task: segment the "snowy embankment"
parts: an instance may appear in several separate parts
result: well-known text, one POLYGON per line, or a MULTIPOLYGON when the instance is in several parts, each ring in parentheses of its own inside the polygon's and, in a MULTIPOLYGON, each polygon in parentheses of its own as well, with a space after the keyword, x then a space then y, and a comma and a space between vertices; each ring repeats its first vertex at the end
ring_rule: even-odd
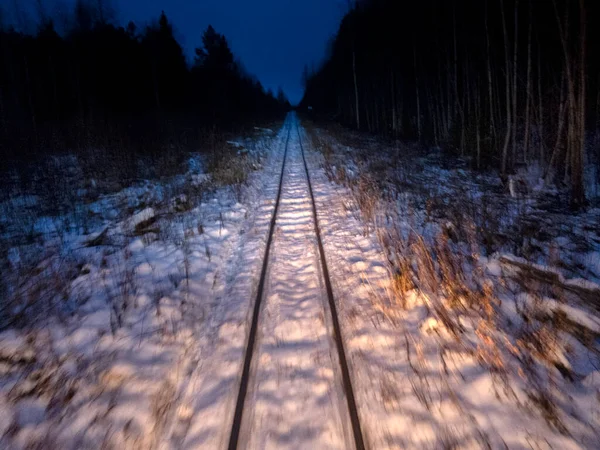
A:
MULTIPOLYGON (((181 447, 195 407, 192 396, 202 379, 197 370, 214 350, 214 336, 221 334, 224 316, 215 313, 237 266, 241 242, 256 219, 254 208, 266 195, 264 181, 279 163, 278 152, 270 149, 281 146, 282 137, 258 129, 254 138, 244 140, 231 160, 208 171, 202 155, 191 156, 187 173, 164 180, 146 180, 110 195, 101 195, 58 214, 44 215, 40 198, 32 195, 4 199, 0 221, 2 262, 0 337, 0 448, 130 448, 181 447)), ((251 291, 252 283, 250 279, 242 288, 251 291)), ((212 419, 227 421, 224 415, 212 419)))
POLYGON ((370 448, 596 448, 600 439, 600 274, 597 267, 600 253, 599 210, 592 210, 574 217, 549 208, 546 194, 514 199, 498 190, 497 183, 462 168, 443 168, 437 157, 398 156, 398 151, 375 142, 346 147, 322 130, 310 128, 306 140, 321 152, 309 152, 319 216, 335 294, 340 310, 363 432, 370 448), (539 218, 546 226, 534 225, 539 218))
POLYGON ((210 305, 206 315, 207 331, 198 337, 200 350, 198 363, 187 381, 181 399, 181 408, 176 419, 162 440, 163 447, 176 449, 225 448, 228 442, 239 385, 251 314, 256 292, 271 219, 275 204, 288 127, 284 124, 270 148, 269 158, 263 170, 258 173, 252 185, 252 192, 248 197, 248 219, 240 230, 240 237, 228 260, 227 269, 223 274, 223 286, 219 293, 211 298, 210 305))

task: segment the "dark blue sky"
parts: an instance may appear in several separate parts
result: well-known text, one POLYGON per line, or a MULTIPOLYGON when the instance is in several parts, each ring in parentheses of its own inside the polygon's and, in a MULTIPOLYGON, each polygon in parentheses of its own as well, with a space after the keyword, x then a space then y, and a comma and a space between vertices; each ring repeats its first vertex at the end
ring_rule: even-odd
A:
MULTIPOLYGON (((249 72, 257 76, 266 88, 271 88, 275 91, 280 84, 292 103, 299 101, 302 95, 301 76, 304 65, 320 62, 324 56, 329 39, 336 31, 347 4, 347 0, 108 0, 117 11, 117 20, 124 25, 131 19, 139 25, 144 25, 157 18, 163 9, 176 29, 176 35, 191 61, 194 47, 201 45, 201 34, 209 24, 227 37, 233 51, 249 72)), ((58 4, 70 9, 76 0, 42 0, 50 14, 55 12, 58 4)), ((0 5, 29 4, 34 5, 36 0, 0 0, 0 5)))

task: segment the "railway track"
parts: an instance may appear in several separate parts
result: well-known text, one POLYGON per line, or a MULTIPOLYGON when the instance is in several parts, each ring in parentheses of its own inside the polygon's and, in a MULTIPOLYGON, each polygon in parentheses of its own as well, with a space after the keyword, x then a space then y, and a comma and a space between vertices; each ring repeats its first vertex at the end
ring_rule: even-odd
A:
MULTIPOLYGON (((344 430, 351 429, 345 433, 358 450, 365 448, 336 306, 320 231, 317 210, 298 119, 293 112, 286 122, 288 130, 275 205, 270 224, 260 277, 252 312, 242 371, 228 445, 229 450, 237 449, 242 441, 246 443, 252 436, 253 409, 259 408, 248 399, 249 390, 260 391, 260 384, 255 378, 260 377, 265 387, 277 371, 277 389, 285 391, 276 410, 281 414, 284 406, 293 403, 309 410, 312 405, 321 405, 324 400, 335 396, 333 391, 339 391, 339 396, 345 398, 329 409, 338 409, 333 414, 344 430), (322 366, 331 366, 331 373, 337 373, 340 385, 332 389, 336 376, 317 378, 311 387, 310 375, 322 366), (281 369, 273 370, 276 358, 282 358, 272 349, 280 346, 287 352, 281 369), (338 355, 317 364, 312 362, 316 355, 338 355), (324 388, 328 394, 313 400, 311 392, 321 392, 324 388), (285 335, 300 334, 297 342, 285 340, 285 335), (298 387, 297 376, 309 378, 298 387), (265 320, 265 308, 274 310, 265 320), (321 315, 323 319, 319 326, 314 318, 321 315), (287 366, 289 371, 286 381, 286 373, 281 373, 287 366), (328 301, 323 301, 323 290, 328 301), (290 358, 290 352, 299 354, 290 358), (300 310, 304 315, 297 319, 300 310), (292 161, 287 160, 293 152, 292 161), (305 396, 299 397, 298 390, 305 396), (316 249, 311 250, 311 242, 316 249), (283 342, 277 341, 277 335, 283 342)), ((264 392, 261 398, 278 396, 274 391, 264 392)), ((267 411, 266 415, 272 419, 273 411, 267 411)), ((328 429, 327 434, 336 434, 328 429)), ((298 430, 289 430, 290 435, 298 430)))

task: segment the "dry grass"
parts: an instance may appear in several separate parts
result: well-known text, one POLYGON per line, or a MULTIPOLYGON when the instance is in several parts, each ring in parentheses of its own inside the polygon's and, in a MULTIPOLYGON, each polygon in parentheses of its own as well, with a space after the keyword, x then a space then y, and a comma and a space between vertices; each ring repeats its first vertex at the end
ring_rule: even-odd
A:
POLYGON ((158 443, 172 414, 174 414, 174 408, 176 404, 176 390, 172 383, 168 380, 165 380, 159 389, 154 394, 151 399, 151 406, 152 418, 154 423, 153 428, 153 437, 152 442, 158 443))
MULTIPOLYGON (((574 374, 560 361, 565 344, 561 341, 567 333, 574 336, 596 354, 593 333, 579 326, 558 310, 548 315, 539 295, 540 286, 529 278, 520 280, 521 289, 538 296, 539 302, 520 310, 521 323, 516 329, 503 311, 502 302, 510 293, 515 280, 502 275, 490 278, 481 263, 480 251, 488 255, 509 245, 519 255, 527 256, 534 252, 540 253, 532 244, 549 241, 543 227, 530 226, 524 204, 511 205, 500 193, 485 192, 482 197, 475 196, 468 180, 453 190, 443 189, 426 178, 421 179, 423 168, 408 157, 402 164, 397 153, 377 155, 359 147, 351 155, 342 145, 358 146, 356 142, 335 143, 340 133, 319 130, 309 125, 307 129, 313 148, 319 149, 324 157, 324 168, 330 180, 348 187, 364 222, 366 232, 375 231, 380 244, 387 257, 391 276, 391 298, 388 304, 374 306, 383 310, 385 317, 399 317, 402 310, 414 306, 406 301, 416 296, 425 304, 440 347, 439 355, 447 376, 449 368, 445 360, 447 350, 470 356, 493 376, 497 394, 516 400, 514 379, 521 378, 528 400, 528 406, 535 408, 552 428, 563 434, 569 433, 560 417, 564 414, 555 395, 558 384, 557 376, 568 381, 574 381, 574 374), (343 169, 348 163, 355 168, 352 177, 343 169)), ((415 376, 410 378, 413 392, 424 406, 431 408, 432 399, 421 335, 405 334, 407 358, 415 376)), ((548 254, 557 258, 550 245, 548 254)))
MULTIPOLYGON (((31 326, 40 318, 60 314, 75 305, 69 305, 72 282, 82 273, 93 248, 112 254, 125 247, 130 237, 139 236, 147 246, 155 240, 181 241, 179 230, 171 226, 179 216, 186 214, 205 200, 207 193, 221 186, 230 186, 239 202, 249 174, 258 169, 274 136, 261 132, 246 141, 247 148, 242 151, 225 143, 227 136, 214 134, 203 138, 203 143, 209 147, 202 162, 209 176, 199 176, 192 170, 182 177, 170 177, 185 172, 187 160, 197 158, 174 143, 162 153, 155 155, 134 155, 116 151, 94 150, 75 156, 49 157, 37 166, 29 179, 17 178, 0 197, 0 330, 13 326, 31 326), (157 213, 127 230, 126 236, 114 235, 119 222, 128 220, 133 214, 151 206, 157 213), (103 226, 99 234, 87 240, 84 245, 90 252, 76 246, 67 253, 64 244, 78 234, 87 234, 103 226), (111 199, 107 203, 109 211, 97 211, 92 202, 101 199, 111 199), (47 219, 44 228, 39 227, 40 219, 47 219)), ((112 322, 113 331, 122 326, 123 316, 135 296, 132 271, 126 253, 123 258, 104 258, 115 267, 108 267, 112 272, 104 282, 113 313, 112 322)), ((76 300, 83 303, 85 295, 76 300)), ((200 222, 197 230, 202 233, 200 222)))

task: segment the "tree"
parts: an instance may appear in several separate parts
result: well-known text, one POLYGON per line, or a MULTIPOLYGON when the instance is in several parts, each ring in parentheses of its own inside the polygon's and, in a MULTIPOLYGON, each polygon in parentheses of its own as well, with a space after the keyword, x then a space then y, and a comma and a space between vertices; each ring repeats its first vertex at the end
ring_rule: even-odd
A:
POLYGON ((506 179, 526 164, 541 166, 546 180, 569 186, 574 207, 586 203, 583 181, 586 133, 600 131, 600 60, 591 56, 600 52, 600 30, 585 24, 593 17, 600 17, 600 3, 587 0, 526 0, 526 5, 520 0, 423 0, 419 2, 399 2, 391 0, 363 0, 346 14, 332 43, 328 58, 317 71, 305 75, 305 93, 300 105, 337 118, 343 124, 372 132, 439 145, 446 151, 470 158, 474 167, 483 169, 493 167, 506 179))
POLYGON ((163 10, 157 25, 148 27, 142 42, 146 49, 151 61, 151 69, 155 99, 155 105, 158 110, 164 108, 171 109, 181 106, 181 97, 185 89, 187 73, 187 66, 182 48, 173 36, 173 29, 166 15, 163 10))
POLYGON ((163 139, 171 139, 180 134, 188 138, 200 125, 216 129, 230 127, 235 123, 280 115, 284 107, 238 64, 224 37, 210 27, 203 36, 202 61, 188 68, 182 48, 175 38, 172 24, 164 12, 149 26, 139 30, 132 21, 124 28, 113 23, 108 0, 77 0, 70 12, 64 11, 65 33, 57 33, 53 18, 41 7, 38 28, 23 21, 21 30, 0 28, 0 164, 14 164, 56 151, 75 151, 90 148, 120 148, 124 157, 135 152, 149 152, 161 148, 163 139), (183 132, 174 134, 173 129, 188 126, 183 132))
POLYGON ((74 29, 80 32, 87 32, 91 30, 94 24, 92 6, 85 0, 77 0, 75 4, 75 12, 74 17, 75 21, 74 25, 74 29))
POLYGON ((229 71, 234 69, 234 61, 233 54, 230 49, 227 41, 225 37, 215 31, 210 24, 202 36, 203 48, 196 48, 196 64, 210 70, 229 71))
POLYGON ((278 89, 276 97, 277 101, 282 105, 287 106, 285 107, 289 106, 289 101, 281 86, 277 88, 278 89))

